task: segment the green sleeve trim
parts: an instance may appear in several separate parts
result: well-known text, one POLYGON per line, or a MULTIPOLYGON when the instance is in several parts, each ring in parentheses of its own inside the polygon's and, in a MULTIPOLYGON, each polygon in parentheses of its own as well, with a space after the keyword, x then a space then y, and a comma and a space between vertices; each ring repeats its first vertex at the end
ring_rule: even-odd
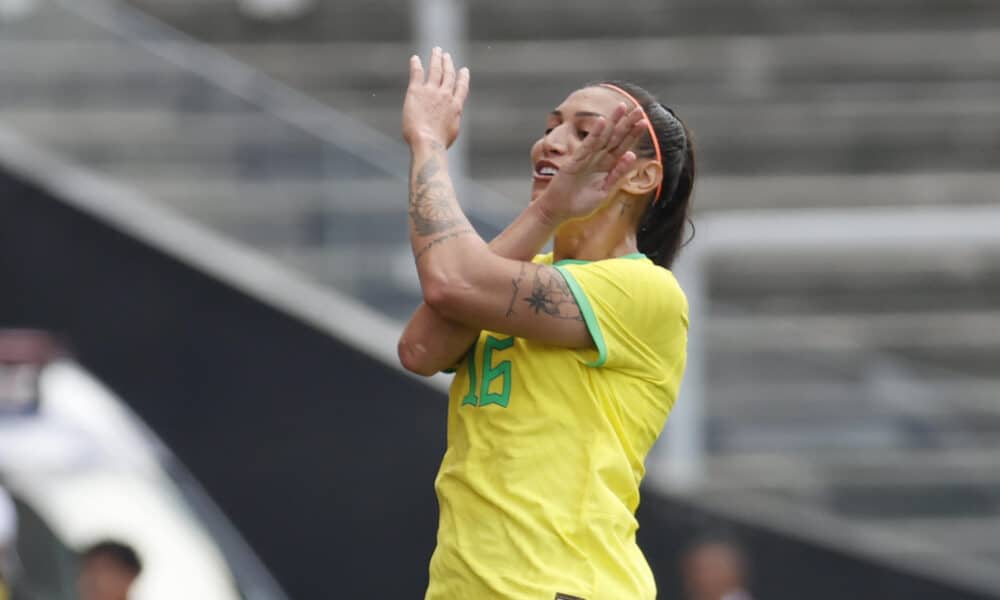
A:
POLYGON ((607 360, 607 348, 596 316, 585 293, 573 275, 565 268, 561 266, 554 266, 562 274, 574 297, 580 310, 586 325, 598 351, 598 356, 597 360, 586 364, 591 367, 602 367, 607 360))

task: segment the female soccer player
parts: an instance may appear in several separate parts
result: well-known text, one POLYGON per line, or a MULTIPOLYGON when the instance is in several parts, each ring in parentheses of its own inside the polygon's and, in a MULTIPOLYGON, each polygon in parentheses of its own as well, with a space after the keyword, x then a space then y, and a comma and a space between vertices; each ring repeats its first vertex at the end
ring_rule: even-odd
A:
POLYGON ((624 83, 597 84, 576 90, 548 115, 544 135, 530 150, 533 167, 532 202, 489 246, 475 233, 458 204, 449 174, 446 149, 456 138, 469 85, 469 70, 456 71, 450 56, 434 48, 426 72, 418 56, 411 57, 409 85, 403 107, 403 134, 412 151, 409 211, 410 236, 424 299, 399 341, 399 356, 406 369, 422 374, 456 368, 448 402, 448 448, 435 483, 441 511, 437 543, 431 562, 427 600, 654 599, 656 583, 635 539, 637 506, 645 458, 660 432, 676 398, 685 362, 688 305, 669 267, 681 246, 696 167, 688 132, 676 116, 639 87, 624 83), (534 256, 554 236, 553 254, 534 256))

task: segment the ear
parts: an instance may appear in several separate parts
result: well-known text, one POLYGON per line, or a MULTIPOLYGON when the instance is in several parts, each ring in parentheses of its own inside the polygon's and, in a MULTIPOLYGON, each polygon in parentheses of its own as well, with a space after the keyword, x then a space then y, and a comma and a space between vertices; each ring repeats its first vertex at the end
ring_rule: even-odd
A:
POLYGON ((642 196, 650 193, 654 191, 660 183, 663 171, 662 166, 659 162, 652 160, 647 160, 639 163, 628 173, 624 177, 620 186, 621 189, 631 194, 642 196))

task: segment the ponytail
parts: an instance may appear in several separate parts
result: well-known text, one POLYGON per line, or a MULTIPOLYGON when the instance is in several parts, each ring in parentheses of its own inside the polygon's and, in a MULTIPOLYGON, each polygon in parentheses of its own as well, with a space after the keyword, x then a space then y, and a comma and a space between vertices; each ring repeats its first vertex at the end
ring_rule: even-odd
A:
POLYGON ((640 139, 636 152, 639 156, 660 159, 662 166, 662 182, 657 192, 651 193, 647 207, 640 220, 637 233, 638 249, 660 266, 670 269, 685 242, 684 236, 690 210, 696 172, 695 150, 691 134, 687 127, 671 109, 660 103, 648 92, 639 86, 626 82, 612 81, 607 83, 623 90, 640 104, 656 135, 655 144, 648 134, 640 139))

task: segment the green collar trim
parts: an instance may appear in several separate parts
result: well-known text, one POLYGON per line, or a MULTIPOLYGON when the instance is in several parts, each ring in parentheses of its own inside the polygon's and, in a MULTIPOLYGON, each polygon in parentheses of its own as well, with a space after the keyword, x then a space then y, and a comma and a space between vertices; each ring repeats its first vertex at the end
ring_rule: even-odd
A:
MULTIPOLYGON (((603 259, 601 260, 624 259, 639 260, 648 258, 644 253, 636 252, 609 259, 603 259)), ((592 262, 598 262, 596 261, 592 261, 576 259, 564 259, 554 263, 552 263, 556 266, 571 264, 588 264, 592 262)))

